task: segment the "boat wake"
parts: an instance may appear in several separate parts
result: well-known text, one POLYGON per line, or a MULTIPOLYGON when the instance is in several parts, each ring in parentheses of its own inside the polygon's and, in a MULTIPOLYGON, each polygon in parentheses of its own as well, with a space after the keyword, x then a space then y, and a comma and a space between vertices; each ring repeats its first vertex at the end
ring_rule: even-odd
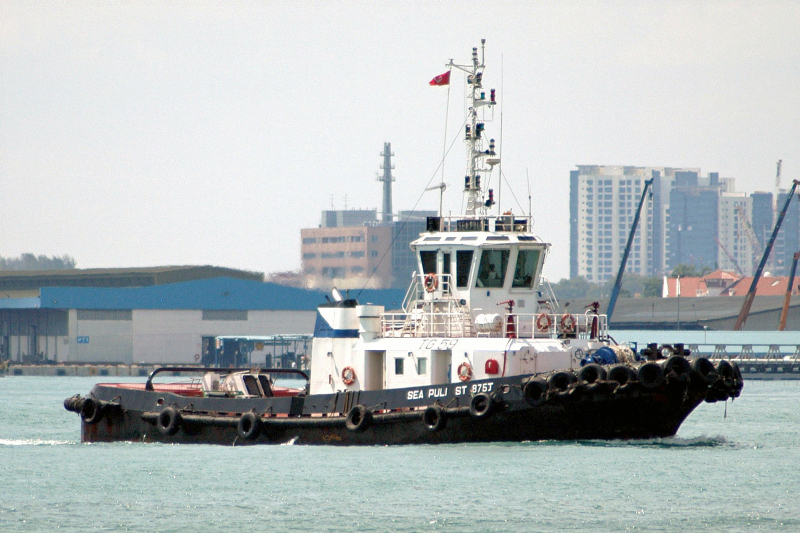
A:
POLYGON ((622 446, 629 447, 662 448, 681 448, 704 447, 731 447, 735 445, 721 435, 711 436, 701 435, 696 437, 690 438, 671 437, 633 440, 618 440, 604 441, 600 440, 578 441, 578 444, 586 446, 607 447, 618 447, 622 446))
POLYGON ((0 447, 5 446, 45 446, 68 445, 77 444, 77 442, 71 441, 46 440, 42 439, 0 439, 0 447))

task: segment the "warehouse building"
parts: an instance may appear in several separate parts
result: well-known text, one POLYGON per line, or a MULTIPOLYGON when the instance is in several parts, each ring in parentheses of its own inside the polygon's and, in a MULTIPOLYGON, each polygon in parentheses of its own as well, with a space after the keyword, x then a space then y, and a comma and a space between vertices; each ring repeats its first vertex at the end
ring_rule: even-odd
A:
MULTIPOLYGON (((63 362, 68 363, 175 364, 209 363, 213 360, 214 338, 226 335, 251 336, 309 334, 313 332, 317 304, 326 301, 323 293, 262 282, 263 274, 213 267, 161 267, 142 269, 66 270, 50 272, 7 272, 0 274, 0 359, 23 363, 63 362)), ((363 291, 360 298, 393 308, 400 307, 403 291, 363 291)))

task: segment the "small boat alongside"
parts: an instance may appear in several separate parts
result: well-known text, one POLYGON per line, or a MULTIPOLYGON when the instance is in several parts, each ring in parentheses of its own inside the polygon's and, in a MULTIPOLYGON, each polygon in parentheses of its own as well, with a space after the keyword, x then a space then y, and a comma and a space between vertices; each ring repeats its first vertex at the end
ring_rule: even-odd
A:
POLYGON ((419 264, 400 311, 392 312, 333 291, 332 300, 319 305, 311 355, 310 375, 294 369, 239 369, 168 367, 155 370, 143 384, 109 383, 96 385, 88 395, 66 398, 64 408, 80 414, 82 442, 132 441, 237 445, 282 443, 352 445, 446 443, 567 439, 630 439, 672 436, 701 401, 722 401, 739 396, 744 384, 737 365, 694 358, 680 344, 667 349, 618 345, 608 334, 606 318, 594 304, 581 313, 559 312, 556 304, 541 297, 542 268, 550 246, 533 233, 533 217, 496 209, 490 179, 499 160, 493 139, 486 139, 483 116, 497 104, 493 88, 488 99, 483 86, 484 61, 474 47, 471 64, 449 66, 467 73, 468 115, 464 133, 468 156, 463 215, 429 217, 426 231, 411 244, 419 264), (197 378, 184 383, 156 383, 155 376, 167 372, 197 372, 197 378), (299 385, 284 386, 289 378, 299 385))

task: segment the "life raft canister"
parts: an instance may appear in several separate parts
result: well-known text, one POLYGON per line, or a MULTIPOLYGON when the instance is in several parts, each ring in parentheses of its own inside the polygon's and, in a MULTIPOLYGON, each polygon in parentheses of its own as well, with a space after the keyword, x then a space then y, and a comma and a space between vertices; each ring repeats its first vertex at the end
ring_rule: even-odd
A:
POLYGON ((576 326, 575 318, 572 314, 566 313, 562 315, 560 321, 560 325, 563 332, 567 334, 571 334, 575 332, 576 326))
POLYGON ((356 380, 356 375, 355 370, 351 367, 345 367, 342 371, 341 375, 344 384, 349 386, 353 384, 356 380))
POLYGON ((438 286, 438 281, 437 276, 433 273, 427 273, 424 279, 424 287, 426 291, 430 293, 436 290, 438 286))
POLYGON ((537 331, 543 333, 547 332, 551 329, 552 325, 552 318, 547 314, 543 312, 537 316, 536 323, 537 331))
POLYGON ((472 369, 469 363, 464 362, 459 365, 457 372, 458 372, 458 376, 461 381, 467 381, 471 379, 473 375, 472 369))

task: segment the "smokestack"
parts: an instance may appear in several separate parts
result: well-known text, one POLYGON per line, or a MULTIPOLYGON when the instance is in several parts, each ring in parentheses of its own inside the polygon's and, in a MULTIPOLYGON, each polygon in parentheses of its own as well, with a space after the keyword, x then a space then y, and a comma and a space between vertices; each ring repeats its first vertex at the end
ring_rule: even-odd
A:
POLYGON ((392 203, 392 187, 391 183, 395 181, 391 172, 394 167, 391 162, 391 159, 394 155, 391 150, 391 143, 384 143, 384 150, 381 154, 384 159, 381 169, 383 169, 383 176, 379 176, 378 181, 383 181, 383 203, 382 222, 387 223, 391 222, 393 218, 392 203))

